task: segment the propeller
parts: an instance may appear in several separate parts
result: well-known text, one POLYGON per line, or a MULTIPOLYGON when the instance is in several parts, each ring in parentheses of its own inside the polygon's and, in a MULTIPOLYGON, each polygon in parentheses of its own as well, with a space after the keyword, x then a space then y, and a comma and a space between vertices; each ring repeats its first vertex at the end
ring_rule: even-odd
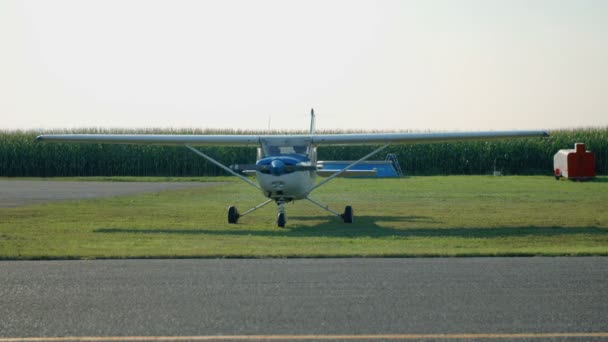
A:
POLYGON ((283 174, 298 171, 317 171, 317 166, 309 165, 311 166, 299 165, 289 165, 285 164, 282 160, 278 159, 274 159, 268 165, 246 164, 235 164, 230 166, 231 169, 237 172, 248 171, 259 171, 265 173, 269 173, 274 175, 279 176, 283 174))

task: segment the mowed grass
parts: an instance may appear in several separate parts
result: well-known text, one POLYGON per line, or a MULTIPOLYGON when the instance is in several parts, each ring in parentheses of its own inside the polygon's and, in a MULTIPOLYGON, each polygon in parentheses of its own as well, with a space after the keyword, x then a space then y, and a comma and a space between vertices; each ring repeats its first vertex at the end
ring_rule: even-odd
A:
POLYGON ((355 207, 355 224, 346 224, 307 201, 300 201, 286 205, 288 221, 286 228, 276 228, 276 205, 271 204, 241 219, 237 225, 227 224, 226 213, 228 205, 236 204, 241 212, 265 200, 257 190, 232 178, 218 178, 222 181, 231 180, 223 185, 112 198, 59 202, 13 208, 0 208, 0 259, 72 258, 259 257, 365 257, 548 255, 608 255, 608 177, 602 177, 592 182, 557 181, 550 177, 437 176, 396 179, 337 179, 314 192, 312 197, 341 212, 347 204, 355 207))

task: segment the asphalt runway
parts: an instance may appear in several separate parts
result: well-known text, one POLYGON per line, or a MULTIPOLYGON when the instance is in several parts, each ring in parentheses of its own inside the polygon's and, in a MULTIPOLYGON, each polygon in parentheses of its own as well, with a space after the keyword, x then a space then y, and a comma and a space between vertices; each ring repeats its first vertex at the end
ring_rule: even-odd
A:
POLYGON ((36 341, 70 341, 86 338, 90 341, 121 340, 213 340, 428 340, 575 341, 608 341, 608 257, 552 258, 525 258, 314 259, 204 260, 0 261, 0 341, 25 341, 29 337, 43 337, 36 341))
POLYGON ((10 207, 64 200, 88 199, 95 198, 137 194, 142 193, 197 187, 213 186, 221 183, 215 182, 105 182, 84 181, 80 182, 66 181, 34 181, 12 180, 0 180, 0 207, 10 207))

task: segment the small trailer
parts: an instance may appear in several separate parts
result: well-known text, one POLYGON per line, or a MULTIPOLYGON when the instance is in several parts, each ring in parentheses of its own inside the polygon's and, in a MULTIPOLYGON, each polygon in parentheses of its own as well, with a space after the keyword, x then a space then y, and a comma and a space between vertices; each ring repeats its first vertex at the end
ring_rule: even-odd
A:
POLYGON ((575 180, 588 180, 595 177, 595 162, 594 153, 587 151, 584 143, 576 143, 574 149, 563 149, 558 151, 554 156, 554 174, 556 179, 558 180, 562 177, 575 180))

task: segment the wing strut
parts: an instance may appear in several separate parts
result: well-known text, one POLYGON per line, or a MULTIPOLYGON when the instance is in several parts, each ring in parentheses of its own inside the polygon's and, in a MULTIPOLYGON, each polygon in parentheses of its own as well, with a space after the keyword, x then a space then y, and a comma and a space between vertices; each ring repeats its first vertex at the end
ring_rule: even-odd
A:
POLYGON ((239 174, 228 167, 224 165, 212 158, 200 151, 196 149, 189 145, 184 145, 193 152, 206 159, 212 163, 220 167, 231 174, 238 177, 247 183, 260 190, 261 190, 261 187, 257 184, 245 177, 239 174))
POLYGON ((314 186, 310 191, 311 192, 317 188, 325 184, 331 180, 337 177, 343 173, 347 171, 353 167, 370 158, 376 154, 380 152, 386 148, 391 144, 389 143, 388 143, 377 149, 360 159, 350 164, 338 172, 332 175, 314 186))

